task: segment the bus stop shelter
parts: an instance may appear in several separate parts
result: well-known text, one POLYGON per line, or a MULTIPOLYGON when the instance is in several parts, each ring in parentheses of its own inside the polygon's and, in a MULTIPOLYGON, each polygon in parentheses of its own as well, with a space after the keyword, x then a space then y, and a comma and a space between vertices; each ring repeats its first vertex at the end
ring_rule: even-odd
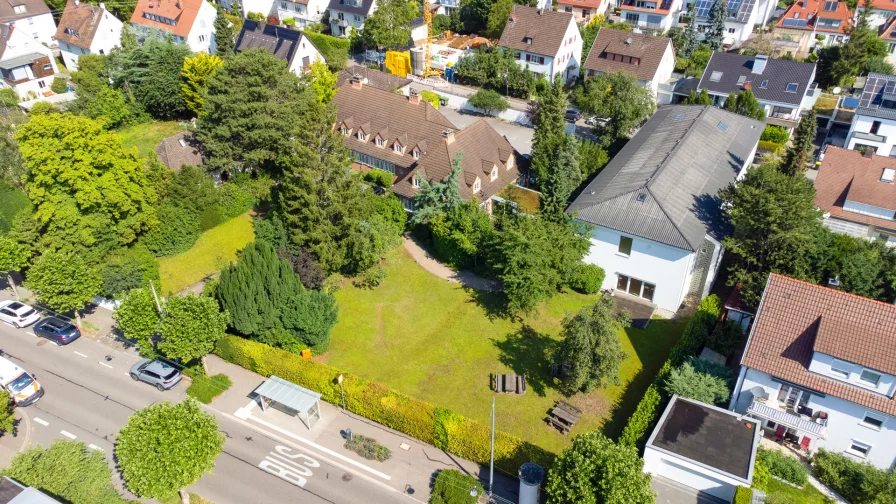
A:
POLYGON ((262 408, 265 412, 271 403, 276 403, 296 412, 296 414, 306 426, 310 430, 315 422, 321 420, 320 403, 321 394, 292 383, 273 375, 253 391, 259 396, 262 408))

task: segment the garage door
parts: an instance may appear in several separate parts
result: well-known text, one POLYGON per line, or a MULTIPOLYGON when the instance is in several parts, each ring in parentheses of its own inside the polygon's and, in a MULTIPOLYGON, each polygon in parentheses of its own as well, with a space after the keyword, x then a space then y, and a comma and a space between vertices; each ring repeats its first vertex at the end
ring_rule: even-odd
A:
POLYGON ((736 488, 731 484, 696 470, 689 468, 667 459, 663 459, 659 469, 659 475, 689 487, 726 501, 730 503, 733 499, 736 488))

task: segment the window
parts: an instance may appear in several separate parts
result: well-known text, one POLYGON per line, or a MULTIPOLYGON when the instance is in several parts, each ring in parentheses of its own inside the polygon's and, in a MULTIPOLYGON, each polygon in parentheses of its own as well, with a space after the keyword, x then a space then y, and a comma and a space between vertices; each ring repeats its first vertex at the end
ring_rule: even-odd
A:
POLYGON ((374 168, 394 174, 395 174, 395 164, 385 161, 379 159, 369 155, 360 153, 356 151, 352 151, 351 153, 354 160, 360 164, 374 168))
POLYGON ((287 10, 287 3, 285 2, 281 2, 280 5, 282 10, 287 10))
POLYGON ((21 14, 26 12, 26 8, 25 5, 18 5, 14 6, 14 13, 17 14, 21 14))
POLYGON ((745 84, 746 80, 746 76, 740 76, 738 79, 737 84, 738 86, 742 86, 745 84))
POLYGON ((344 136, 348 136, 349 135, 349 131, 344 125, 341 129, 341 131, 344 136))
POLYGON ((796 93, 798 89, 798 84, 796 83, 788 83, 785 89, 786 92, 796 93))
POLYGON ((379 137, 378 136, 375 140, 376 142, 376 146, 379 147, 383 147, 384 143, 383 139, 379 137))
POLYGON ((42 88, 46 88, 46 83, 43 81, 38 81, 39 88, 44 89, 42 88))
POLYGON ((881 121, 873 121, 870 131, 871 134, 877 134, 881 125, 881 121))
POLYGON ((401 154, 402 152, 402 148, 400 144, 399 143, 395 143, 393 146, 393 150, 397 153, 401 154))
POLYGON ((719 71, 713 71, 710 77, 710 81, 714 82, 718 82, 722 79, 723 72, 719 71))
POLYGON ((413 187, 417 188, 421 187, 421 183, 419 178, 416 176, 415 175, 412 179, 412 183, 413 187))
POLYGON ((412 155, 414 158, 415 159, 419 159, 420 155, 420 151, 418 149, 414 149, 412 153, 412 155))
POLYGON ((881 430, 885 420, 884 419, 868 413, 866 412, 862 421, 861 424, 867 427, 877 430, 881 430))
POLYGON ((630 23, 637 24, 639 21, 639 15, 636 13, 626 13, 626 21, 630 23))
POLYGON ((474 192, 480 190, 481 185, 479 180, 476 180, 474 183, 473 188, 474 192))
POLYGON ((861 458, 866 458, 872 446, 865 443, 856 440, 852 440, 849 448, 846 452, 861 458))
POLYGON ((859 379, 863 384, 874 387, 876 388, 882 378, 880 374, 866 369, 865 368, 860 375, 859 379))
POLYGON ((632 251, 633 239, 625 236, 621 236, 620 239, 617 252, 622 255, 626 256, 630 256, 632 251))
POLYGON ((807 391, 799 388, 788 385, 782 385, 777 397, 778 402, 784 404, 787 409, 798 412, 801 407, 805 407, 808 403, 811 394, 807 391))
POLYGON ((203 42, 206 41, 207 37, 207 36, 203 34, 198 36, 198 40, 199 42, 203 42))
POLYGON ((357 136, 360 141, 366 141, 366 136, 364 132, 359 131, 357 136))
POLYGON ((524 37, 523 42, 528 45, 531 45, 532 41, 532 38, 530 37, 524 37))
POLYGON ((768 85, 768 80, 763 80, 760 84, 759 88, 760 87, 762 89, 766 89, 768 85))
POLYGON ((38 38, 38 34, 37 32, 33 32, 32 35, 35 40, 39 39, 38 38))
POLYGON ((492 180, 496 179, 498 175, 498 171, 497 168, 493 168, 492 172, 491 173, 491 180, 492 180))
POLYGON ((620 274, 617 280, 617 290, 623 291, 633 295, 639 297, 652 301, 655 293, 655 285, 644 281, 620 274))
POLYGON ((736 30, 734 29, 736 28, 728 28, 728 33, 730 34, 734 34, 736 30))
POLYGON ((729 127, 728 124, 723 121, 720 121, 717 125, 718 129, 719 129, 722 131, 728 131, 729 127))
POLYGON ((848 379, 850 375, 850 368, 848 364, 842 361, 834 360, 831 364, 831 374, 838 377, 842 379, 848 379))

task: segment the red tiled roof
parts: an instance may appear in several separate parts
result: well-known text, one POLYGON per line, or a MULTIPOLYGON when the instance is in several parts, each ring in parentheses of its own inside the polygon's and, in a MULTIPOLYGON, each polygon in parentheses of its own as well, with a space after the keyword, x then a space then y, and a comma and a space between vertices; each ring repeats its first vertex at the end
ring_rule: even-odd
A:
POLYGON ((734 287, 731 293, 725 302, 724 307, 727 309, 731 309, 750 314, 755 314, 755 308, 747 305, 742 296, 739 285, 734 287))
POLYGON ((178 36, 186 38, 205 0, 138 0, 136 7, 130 20, 132 24, 147 26, 170 32, 178 36), (158 16, 170 19, 176 22, 176 26, 144 17, 144 13, 154 14, 158 16))
MULTIPOLYGON (((872 0, 871 4, 873 9, 876 9, 888 11, 896 11, 896 0, 872 0)), ((865 7, 867 2, 864 0, 858 0, 857 7, 865 7)))
POLYGON ((776 27, 781 28, 811 31, 825 33, 847 33, 847 28, 851 27, 852 23, 852 16, 844 0, 837 2, 836 10, 832 11, 823 10, 828 0, 798 0, 787 8, 784 14, 777 20, 776 27), (838 29, 823 28, 816 26, 819 18, 840 20, 840 24, 838 29), (807 26, 799 28, 790 26, 785 27, 783 24, 786 19, 793 19, 795 14, 799 16, 795 19, 809 19, 807 26))
POLYGON ((896 34, 893 32, 896 31, 896 17, 893 17, 883 26, 879 36, 880 38, 885 40, 896 41, 896 34))
POLYGON ((566 5, 588 9, 598 9, 603 4, 603 0, 558 0, 558 5, 566 5))
POLYGON ((584 64, 585 70, 594 70, 600 72, 608 72, 627 71, 633 73, 643 80, 653 80, 665 54, 672 42, 670 38, 633 33, 601 27, 597 35, 584 64), (612 60, 613 54, 638 58, 638 64, 612 60))
POLYGON ((845 210, 844 205, 847 200, 890 209, 896 208, 896 184, 882 182, 880 178, 885 168, 896 169, 896 159, 875 155, 867 158, 858 151, 828 146, 825 156, 814 183, 816 191, 815 202, 816 206, 835 217, 896 230, 896 221, 869 216, 845 210))
POLYGON ((890 415, 896 415, 896 401, 880 394, 810 372, 809 367, 814 350, 891 374, 896 374, 896 306, 771 273, 768 281, 741 364, 781 379, 853 402, 890 415))

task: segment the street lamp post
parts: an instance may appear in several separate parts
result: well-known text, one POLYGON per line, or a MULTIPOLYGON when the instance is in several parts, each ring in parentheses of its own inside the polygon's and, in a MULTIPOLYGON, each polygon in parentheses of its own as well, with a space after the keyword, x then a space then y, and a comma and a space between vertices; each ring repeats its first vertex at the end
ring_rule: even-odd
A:
POLYGON ((490 462, 489 485, 489 497, 492 497, 493 493, 493 484, 494 462, 494 450, 495 428, 495 398, 493 394, 493 399, 491 419, 491 443, 490 462))
POLYGON ((343 375, 340 374, 337 378, 337 381, 340 386, 342 405, 344 411, 346 410, 345 405, 344 393, 343 382, 343 375))

